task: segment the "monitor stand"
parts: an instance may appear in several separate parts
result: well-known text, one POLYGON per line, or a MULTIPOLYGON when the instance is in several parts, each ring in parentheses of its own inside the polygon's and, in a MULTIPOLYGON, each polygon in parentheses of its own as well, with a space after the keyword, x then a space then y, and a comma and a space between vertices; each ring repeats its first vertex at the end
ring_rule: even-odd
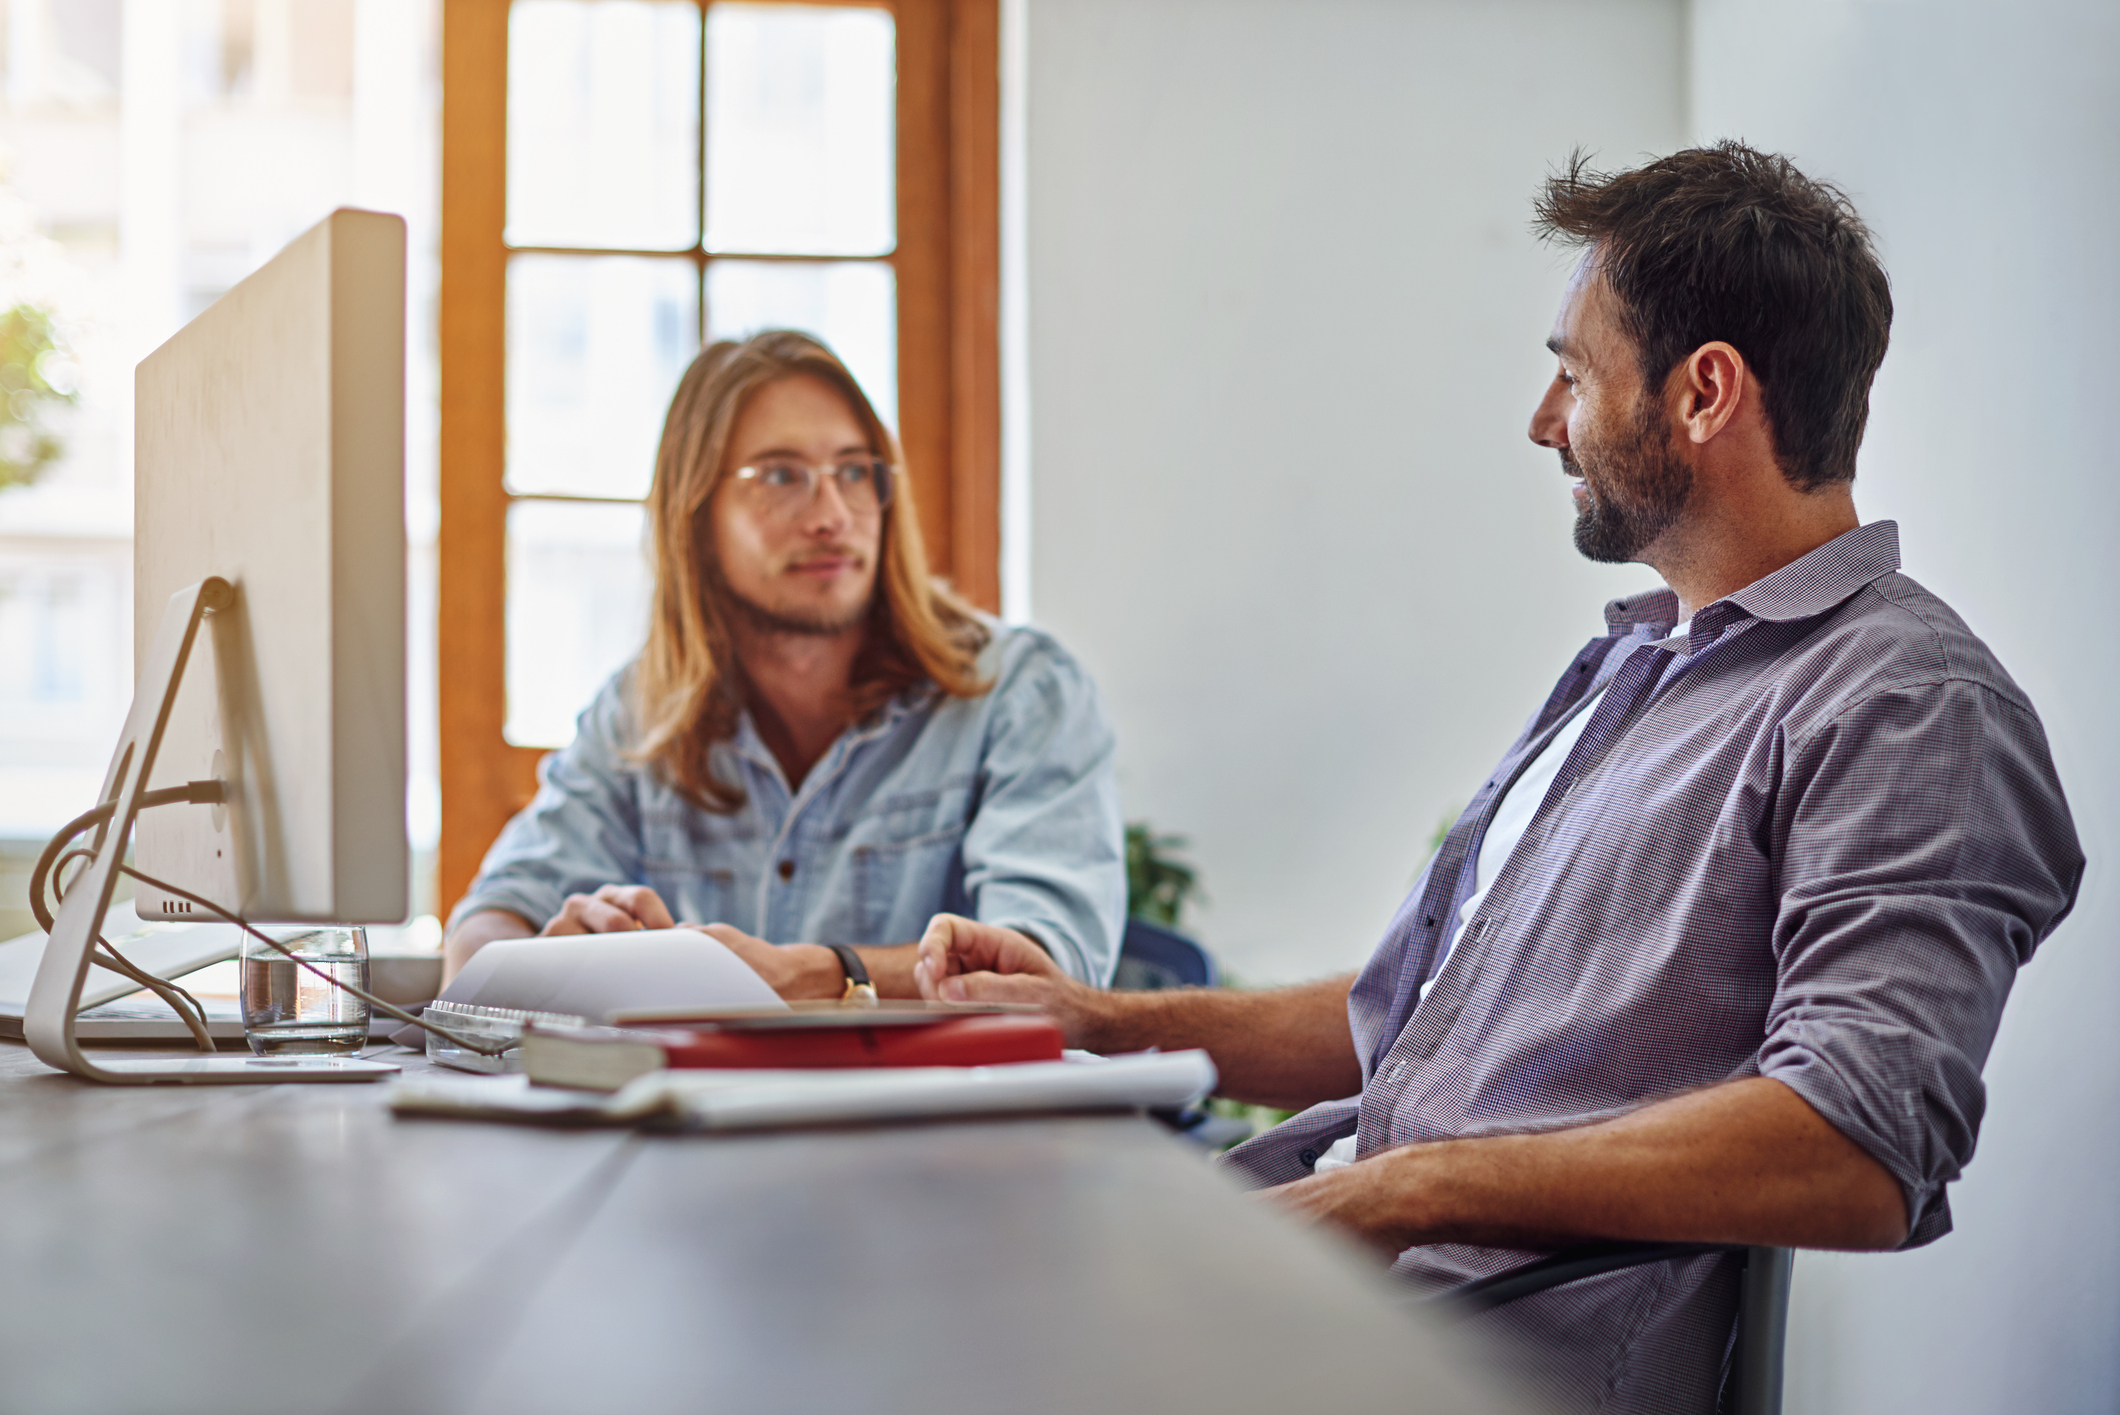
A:
POLYGON ((188 658, 205 614, 234 604, 235 590, 227 581, 213 576, 172 595, 146 658, 100 799, 115 806, 110 820, 96 830, 90 865, 66 892, 45 947, 24 1015, 24 1036, 35 1055, 49 1065, 91 1080, 115 1083, 273 1083, 291 1081, 366 1081, 399 1071, 394 1064, 335 1056, 298 1057, 208 1056, 173 1058, 89 1058, 77 1044, 74 1023, 80 995, 113 893, 134 822, 188 658))

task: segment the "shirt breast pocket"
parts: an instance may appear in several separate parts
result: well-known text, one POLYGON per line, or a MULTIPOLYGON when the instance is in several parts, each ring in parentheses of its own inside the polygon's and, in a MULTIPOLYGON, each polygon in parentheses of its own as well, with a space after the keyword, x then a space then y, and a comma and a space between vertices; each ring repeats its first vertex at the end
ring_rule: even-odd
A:
POLYGON ((962 910, 963 903, 961 850, 966 827, 957 824, 903 841, 855 846, 852 855, 857 919, 866 944, 894 944, 916 941, 936 912, 962 910))
POLYGON ((962 845, 969 821, 970 783, 951 781, 931 790, 886 798, 870 816, 855 823, 846 842, 854 889, 854 918, 863 943, 900 944, 917 939, 934 913, 963 908, 962 845))

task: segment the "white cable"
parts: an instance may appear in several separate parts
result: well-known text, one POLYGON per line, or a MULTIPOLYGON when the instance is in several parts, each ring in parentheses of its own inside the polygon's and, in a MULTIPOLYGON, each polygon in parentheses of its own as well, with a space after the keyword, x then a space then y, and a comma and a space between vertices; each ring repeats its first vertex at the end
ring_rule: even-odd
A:
POLYGON ((419 1027, 476 1054, 498 1057, 518 1044, 514 1042, 495 1044, 474 1040, 428 1022, 318 968, 235 914, 201 896, 122 864, 118 868, 134 879, 208 909, 333 986, 353 995, 386 1015, 419 1027))

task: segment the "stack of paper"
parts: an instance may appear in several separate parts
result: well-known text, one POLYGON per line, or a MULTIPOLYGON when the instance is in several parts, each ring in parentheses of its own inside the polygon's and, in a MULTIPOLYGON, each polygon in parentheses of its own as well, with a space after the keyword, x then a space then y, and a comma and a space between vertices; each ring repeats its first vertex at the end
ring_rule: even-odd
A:
MULTIPOLYGON (((621 1009, 750 1007, 783 1010, 788 1006, 756 972, 717 940, 696 930, 673 929, 500 940, 482 947, 442 992, 436 1001, 516 1014, 545 1013, 602 1021, 621 1009)), ((396 1032, 393 1039, 410 1048, 425 1047, 428 1034, 409 1024, 396 1032)))
POLYGON ((1181 1107, 1211 1092, 1217 1071, 1205 1051, 1190 1050, 1083 1061, 1034 1062, 995 1066, 787 1071, 666 1070, 647 1073, 612 1094, 534 1086, 524 1076, 411 1076, 394 1084, 390 1105, 401 1114, 611 1125, 651 1124, 684 1129, 733 1130, 1022 1112, 1181 1107))

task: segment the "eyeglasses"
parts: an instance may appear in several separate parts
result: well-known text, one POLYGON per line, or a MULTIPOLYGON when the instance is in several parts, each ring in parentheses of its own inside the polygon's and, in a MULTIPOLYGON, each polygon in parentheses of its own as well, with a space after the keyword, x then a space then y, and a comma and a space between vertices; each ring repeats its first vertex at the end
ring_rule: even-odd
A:
POLYGON ((846 509, 857 516, 878 513, 891 499, 894 468, 881 458, 846 459, 822 468, 799 460, 777 458, 735 469, 732 474, 745 496, 767 514, 778 517, 792 517, 811 505, 827 477, 832 480, 846 509))

